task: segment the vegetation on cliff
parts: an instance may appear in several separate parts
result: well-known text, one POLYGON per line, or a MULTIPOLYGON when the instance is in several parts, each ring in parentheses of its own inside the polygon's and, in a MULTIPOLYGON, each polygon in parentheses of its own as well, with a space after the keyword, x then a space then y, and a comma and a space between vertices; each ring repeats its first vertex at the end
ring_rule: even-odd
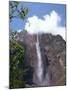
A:
MULTIPOLYGON (((25 80, 24 79, 25 75, 27 75, 27 70, 28 72, 27 68, 24 68, 24 62, 25 50, 24 46, 19 43, 15 40, 15 35, 18 33, 15 31, 12 32, 11 28, 10 27, 9 33, 9 37, 10 49, 9 47, 10 56, 9 54, 10 60, 10 66, 9 64, 10 68, 10 78, 9 76, 10 80, 10 84, 9 87, 12 88, 16 88, 25 87, 27 81, 25 80)), ((29 11, 28 8, 21 6, 19 9, 19 5, 22 3, 15 1, 10 1, 9 4, 9 18, 10 24, 12 22, 14 18, 19 18, 23 20, 25 20, 29 11)))

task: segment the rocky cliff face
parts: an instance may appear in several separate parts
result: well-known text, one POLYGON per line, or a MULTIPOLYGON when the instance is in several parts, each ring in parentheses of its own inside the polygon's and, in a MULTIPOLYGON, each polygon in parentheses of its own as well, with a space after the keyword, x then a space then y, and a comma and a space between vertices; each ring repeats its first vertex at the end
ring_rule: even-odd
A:
MULTIPOLYGON (((65 85, 65 76, 66 70, 65 72, 66 64, 66 43, 60 35, 55 36, 51 34, 40 34, 39 37, 39 42, 41 53, 43 65, 43 72, 44 70, 43 75, 44 78, 45 76, 47 71, 47 76, 49 76, 49 84, 46 85, 45 83, 44 86, 59 85, 65 85)), ((25 66, 29 66, 32 67, 33 72, 32 73, 32 82, 35 83, 36 79, 35 74, 36 74, 35 72, 37 68, 37 62, 38 64, 37 56, 36 47, 35 45, 37 41, 37 35, 30 35, 26 32, 21 32, 16 35, 16 40, 20 43, 25 46, 26 53, 25 54, 25 66)), ((45 79, 44 79, 45 81, 47 80, 45 79)))

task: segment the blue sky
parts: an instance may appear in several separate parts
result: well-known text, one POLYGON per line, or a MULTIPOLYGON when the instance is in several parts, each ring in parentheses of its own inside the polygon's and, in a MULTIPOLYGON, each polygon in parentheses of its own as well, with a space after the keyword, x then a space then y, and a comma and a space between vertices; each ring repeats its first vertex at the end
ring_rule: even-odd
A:
MULTIPOLYGON (((21 5, 25 6, 23 7, 27 7, 31 10, 30 11, 27 16, 28 17, 37 16, 42 19, 43 19, 43 16, 47 14, 51 14, 49 13, 54 10, 55 11, 60 15, 61 19, 61 26, 65 26, 66 18, 65 20, 66 16, 65 14, 66 12, 66 5, 62 4, 55 4, 41 3, 37 3, 25 2, 21 2, 21 5)), ((14 30, 24 29, 26 23, 27 22, 20 19, 15 18, 10 24, 10 28, 12 28, 14 30)))

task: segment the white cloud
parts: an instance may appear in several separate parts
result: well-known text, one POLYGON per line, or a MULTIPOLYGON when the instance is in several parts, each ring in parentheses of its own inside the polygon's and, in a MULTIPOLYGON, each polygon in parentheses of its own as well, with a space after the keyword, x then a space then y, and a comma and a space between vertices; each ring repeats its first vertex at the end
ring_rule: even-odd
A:
POLYGON ((63 27, 59 24, 61 24, 61 18, 58 14, 57 12, 53 11, 48 15, 43 16, 43 19, 39 18, 37 17, 39 16, 35 16, 29 17, 27 21, 25 26, 25 30, 27 30, 27 32, 31 34, 44 33, 51 33, 55 35, 60 34, 65 40, 65 27, 63 27))
POLYGON ((17 30, 17 32, 19 33, 23 30, 21 29, 17 30))

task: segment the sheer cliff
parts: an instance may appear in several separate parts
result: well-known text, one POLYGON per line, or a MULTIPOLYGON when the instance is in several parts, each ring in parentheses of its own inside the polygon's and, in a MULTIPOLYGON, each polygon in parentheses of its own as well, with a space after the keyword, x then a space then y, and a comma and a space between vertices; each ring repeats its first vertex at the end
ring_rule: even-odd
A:
MULTIPOLYGON (((45 33, 47 34, 40 34, 38 35, 39 43, 41 54, 42 59, 43 75, 42 77, 43 79, 44 80, 42 85, 40 83, 38 86, 46 86, 59 85, 65 85, 66 83, 65 79, 66 81, 66 41, 64 40, 63 39, 60 35, 56 35, 56 36, 51 34, 45 33)), ((37 84, 38 82, 37 81, 36 72, 38 64, 37 52, 36 49, 37 35, 31 35, 24 31, 24 32, 17 33, 16 38, 17 41, 23 45, 24 45, 26 53, 25 51, 25 67, 29 67, 30 66, 32 71, 30 75, 31 75, 30 78, 29 77, 28 75, 27 78, 31 79, 28 81, 28 85, 30 80, 31 83, 37 86, 37 84)))

